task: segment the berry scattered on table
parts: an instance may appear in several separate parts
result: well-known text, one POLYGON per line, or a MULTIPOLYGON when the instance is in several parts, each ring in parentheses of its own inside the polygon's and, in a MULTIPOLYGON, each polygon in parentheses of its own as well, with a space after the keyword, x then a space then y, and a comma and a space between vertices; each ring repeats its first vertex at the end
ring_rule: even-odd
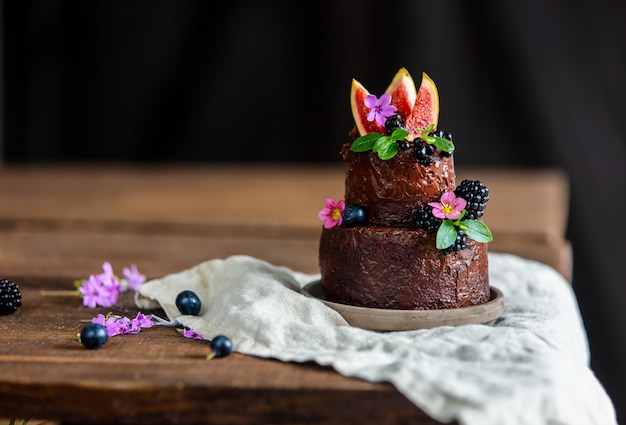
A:
POLYGON ((99 324, 95 323, 89 323, 83 327, 79 335, 79 340, 85 348, 90 349, 98 349, 102 347, 108 340, 108 336, 107 329, 103 326, 99 324))
POLYGON ((6 315, 14 313, 22 304, 22 295, 17 284, 5 278, 0 278, 0 315, 6 315))
POLYGON ((212 353, 207 357, 211 358, 214 357, 218 358, 222 358, 227 356, 231 354, 233 350, 233 344, 231 340, 227 336, 223 335, 218 335, 212 339, 210 345, 212 353))
POLYGON ((178 294, 176 298, 175 303, 181 314, 188 315, 198 315, 201 309, 202 304, 200 298, 192 291, 188 290, 184 290, 178 294))
POLYGON ((416 227, 426 230, 428 233, 432 233, 436 232, 439 228, 443 221, 442 219, 435 217, 432 213, 433 207, 427 205, 422 208, 416 211, 413 217, 416 227))
POLYGON ((348 205, 344 210, 342 214, 342 224, 349 227, 366 224, 367 220, 366 212, 364 208, 358 205, 348 205))
POLYGON ((461 184, 454 190, 456 196, 465 199, 467 202, 465 219, 471 220, 475 220, 483 216, 486 205, 489 200, 489 190, 480 180, 463 180, 461 184))

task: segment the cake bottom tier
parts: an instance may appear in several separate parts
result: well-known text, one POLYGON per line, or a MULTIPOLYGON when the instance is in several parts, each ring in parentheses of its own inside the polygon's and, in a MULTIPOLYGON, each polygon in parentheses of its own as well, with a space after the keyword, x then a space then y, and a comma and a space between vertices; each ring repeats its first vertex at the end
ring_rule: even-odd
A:
POLYGON ((490 296, 488 272, 487 244, 481 243, 468 239, 466 248, 448 253, 438 250, 435 245, 435 236, 420 229, 360 226, 356 227, 336 227, 322 230, 319 252, 320 270, 325 299, 334 302, 372 308, 417 310, 455 308, 477 305, 489 301, 490 296))

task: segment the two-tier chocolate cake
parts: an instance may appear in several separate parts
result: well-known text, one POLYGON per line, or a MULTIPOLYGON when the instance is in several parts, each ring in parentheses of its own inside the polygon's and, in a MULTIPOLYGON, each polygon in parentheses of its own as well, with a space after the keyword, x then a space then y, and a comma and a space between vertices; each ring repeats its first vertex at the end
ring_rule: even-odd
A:
POLYGON ((456 186, 453 153, 452 135, 437 129, 439 110, 438 92, 434 83, 425 73, 418 91, 408 72, 403 68, 396 75, 386 92, 379 98, 371 94, 356 80, 352 81, 351 104, 356 125, 340 152, 345 165, 345 201, 326 200, 326 207, 318 214, 324 222, 319 249, 320 270, 325 299, 339 303, 373 308, 421 310, 465 307, 487 302, 490 298, 488 271, 487 244, 491 239, 491 233, 481 220, 489 197, 487 188, 479 181, 466 180, 456 186))

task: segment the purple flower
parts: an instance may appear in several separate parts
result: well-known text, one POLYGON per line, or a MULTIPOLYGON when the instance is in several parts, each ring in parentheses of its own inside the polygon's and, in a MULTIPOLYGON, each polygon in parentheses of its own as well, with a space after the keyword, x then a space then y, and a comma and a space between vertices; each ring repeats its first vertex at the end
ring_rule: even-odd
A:
POLYGON ((325 208, 322 208, 318 213, 318 218, 324 222, 324 227, 328 229, 337 226, 341 225, 342 221, 342 214, 345 208, 345 202, 342 200, 336 201, 328 196, 325 200, 325 208))
POLYGON ((202 335, 196 332, 192 329, 185 329, 183 332, 183 336, 187 338, 194 339, 202 340, 204 339, 202 335))
POLYGON ((112 268, 111 264, 108 262, 103 262, 103 274, 98 275, 103 285, 112 288, 118 292, 122 291, 123 289, 122 285, 114 274, 112 268))
POLYGON ((137 290, 139 286, 141 286, 146 280, 145 276, 139 272, 135 264, 131 264, 130 268, 125 267, 122 271, 128 283, 128 286, 133 290, 137 290))
POLYGON ((126 317, 122 317, 110 314, 106 316, 99 314, 92 319, 92 323, 102 324, 107 329, 107 333, 109 337, 118 335, 133 334, 139 333, 142 328, 151 328, 154 324, 150 315, 145 315, 139 311, 136 317, 132 320, 126 317))
POLYGON ((435 217, 442 219, 447 219, 456 220, 461 216, 463 209, 465 209, 467 202, 465 199, 456 196, 454 192, 450 191, 445 193, 441 196, 440 202, 431 202, 427 205, 434 207, 432 212, 435 217))
POLYGON ((91 308, 95 308, 96 306, 109 307, 118 302, 119 290, 109 284, 105 284, 101 279, 101 275, 91 275, 88 280, 82 282, 82 286, 78 289, 83 295, 83 304, 91 308))
POLYGON ((371 109, 366 119, 370 122, 375 120, 380 126, 384 126, 387 118, 393 115, 397 110, 396 106, 390 104, 391 102, 391 96, 385 92, 379 99, 374 95, 368 95, 364 101, 365 106, 371 109))
POLYGON ((151 316, 149 315, 144 315, 143 313, 139 312, 138 312, 136 318, 132 319, 131 324, 133 329, 137 328, 139 329, 144 328, 148 328, 153 327, 154 323, 151 316))
POLYGON ((94 318, 92 319, 92 323, 100 324, 106 328, 109 337, 114 336, 119 334, 119 326, 117 323, 117 318, 112 315, 107 318, 103 314, 99 314, 94 318))

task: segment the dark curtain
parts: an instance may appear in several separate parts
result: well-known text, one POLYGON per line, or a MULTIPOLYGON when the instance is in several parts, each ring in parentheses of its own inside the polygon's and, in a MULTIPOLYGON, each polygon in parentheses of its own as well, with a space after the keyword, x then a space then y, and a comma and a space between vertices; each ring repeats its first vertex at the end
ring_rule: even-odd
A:
POLYGON ((549 0, 409 1, 323 0, 315 2, 99 1, 18 0, 2 2, 3 162, 17 162, 109 160, 137 162, 162 161, 223 161, 304 162, 339 162, 338 149, 352 126, 348 97, 351 78, 355 77, 374 93, 382 92, 398 68, 405 65, 417 79, 424 70, 438 83, 441 103, 440 126, 455 135, 457 169, 467 165, 538 167, 559 167, 568 173, 572 189, 568 235, 574 246, 574 286, 590 341, 592 367, 612 398, 622 421, 626 418, 625 364, 626 284, 620 265, 624 254, 626 197, 626 2, 619 0, 549 0))

